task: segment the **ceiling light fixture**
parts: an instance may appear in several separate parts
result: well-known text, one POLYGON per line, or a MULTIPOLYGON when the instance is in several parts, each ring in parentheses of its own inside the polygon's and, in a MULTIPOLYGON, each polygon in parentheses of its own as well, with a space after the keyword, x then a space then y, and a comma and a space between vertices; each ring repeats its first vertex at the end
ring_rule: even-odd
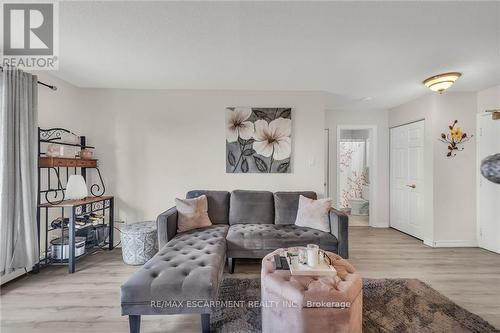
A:
POLYGON ((448 72, 450 73, 445 73, 437 75, 430 77, 423 81, 423 84, 428 88, 433 91, 440 93, 440 94, 447 89, 452 86, 455 82, 462 74, 458 72, 448 72))

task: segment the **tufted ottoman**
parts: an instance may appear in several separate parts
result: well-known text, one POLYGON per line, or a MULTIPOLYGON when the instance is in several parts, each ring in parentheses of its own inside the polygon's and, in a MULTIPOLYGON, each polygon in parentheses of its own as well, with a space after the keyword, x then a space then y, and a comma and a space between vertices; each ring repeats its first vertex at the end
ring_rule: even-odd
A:
POLYGON ((338 274, 334 277, 292 276, 288 270, 275 270, 273 266, 273 256, 283 250, 279 249, 263 257, 261 276, 262 312, 262 329, 264 333, 281 332, 362 332, 362 279, 356 272, 353 266, 336 254, 327 252, 338 274))
POLYGON ((225 263, 225 239, 228 229, 228 225, 213 225, 208 227, 196 229, 178 234, 164 246, 160 250, 157 254, 123 284, 121 288, 121 299, 122 315, 129 315, 130 332, 139 332, 140 320, 140 315, 155 315, 189 313, 202 313, 202 331, 209 331, 209 319, 212 308, 209 302, 217 300, 219 287, 225 263))

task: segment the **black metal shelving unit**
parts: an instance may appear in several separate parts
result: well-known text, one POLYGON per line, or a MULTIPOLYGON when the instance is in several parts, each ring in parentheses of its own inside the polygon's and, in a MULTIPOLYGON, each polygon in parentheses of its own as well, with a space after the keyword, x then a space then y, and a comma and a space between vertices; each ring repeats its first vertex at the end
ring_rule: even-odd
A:
POLYGON ((65 128, 56 128, 44 129, 38 128, 38 180, 37 225, 39 247, 42 251, 37 269, 51 264, 68 265, 68 273, 74 273, 76 266, 76 261, 102 248, 113 249, 113 241, 114 197, 105 195, 105 186, 96 159, 86 160, 77 158, 59 157, 48 157, 44 151, 46 149, 45 144, 54 144, 79 148, 93 149, 95 147, 87 145, 85 136, 79 136, 79 144, 62 141, 65 133, 77 136, 65 128), (71 174, 81 174, 87 183, 87 174, 88 170, 96 170, 99 182, 90 185, 91 196, 81 200, 65 200, 65 186, 71 174), (85 228, 98 228, 99 224, 103 227, 107 224, 108 230, 108 240, 91 248, 86 248, 84 255, 76 256, 75 239, 77 233, 85 228), (49 232, 58 232, 60 228, 60 235, 62 242, 60 259, 55 259, 50 249, 49 232), (98 214, 101 222, 85 225, 78 229, 77 219, 90 216, 92 214, 98 214), (51 219, 50 215, 53 211, 61 221, 60 227, 53 227, 49 225, 51 219), (68 259, 64 259, 63 251, 65 237, 68 237, 68 259), (66 215, 69 219, 66 227, 64 221, 66 215), (41 226, 43 222, 45 227, 42 235, 41 226), (42 249, 42 240, 45 244, 42 249), (56 186, 52 186, 55 182, 56 186))

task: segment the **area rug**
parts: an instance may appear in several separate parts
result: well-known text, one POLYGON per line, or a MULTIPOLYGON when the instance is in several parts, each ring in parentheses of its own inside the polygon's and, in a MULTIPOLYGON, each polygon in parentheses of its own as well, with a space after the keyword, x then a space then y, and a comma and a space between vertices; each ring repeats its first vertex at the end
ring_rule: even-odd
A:
MULTIPOLYGON (((438 292, 419 280, 413 279, 363 279, 363 332, 455 332, 499 333, 500 332, 480 317, 462 308, 438 292)), ((257 305, 260 300, 260 278, 225 278, 221 284, 219 299, 224 305, 216 309, 211 319, 211 328, 213 332, 230 333, 254 333, 261 332, 261 309, 257 305)))

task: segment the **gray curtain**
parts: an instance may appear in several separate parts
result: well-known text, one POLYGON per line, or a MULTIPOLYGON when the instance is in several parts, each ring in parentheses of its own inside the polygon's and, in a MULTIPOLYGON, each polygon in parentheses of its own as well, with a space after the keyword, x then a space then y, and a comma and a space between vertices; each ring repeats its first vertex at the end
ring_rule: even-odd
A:
POLYGON ((1 72, 0 89, 0 274, 4 275, 20 268, 30 268, 39 261, 36 215, 37 195, 37 111, 37 77, 17 69, 5 69, 1 72))

